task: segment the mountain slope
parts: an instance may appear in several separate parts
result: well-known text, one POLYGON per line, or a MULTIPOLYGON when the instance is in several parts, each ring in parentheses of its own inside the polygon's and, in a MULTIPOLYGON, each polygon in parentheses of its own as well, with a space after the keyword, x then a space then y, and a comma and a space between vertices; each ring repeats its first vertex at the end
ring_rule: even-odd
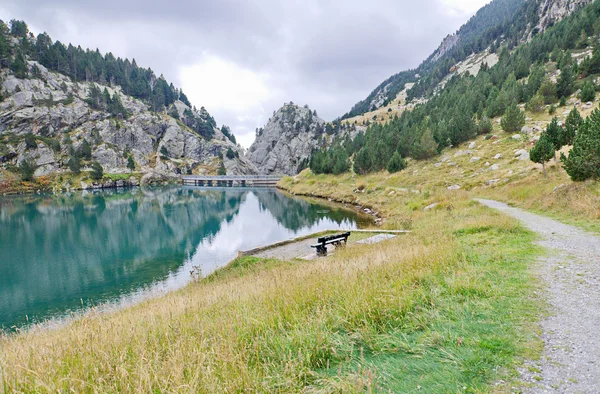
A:
MULTIPOLYGON (((75 188, 86 187, 92 183, 108 186, 114 184, 114 175, 96 180, 90 179, 87 173, 95 162, 101 165, 105 174, 121 174, 116 178, 127 179, 126 174, 136 173, 136 180, 166 179, 188 173, 209 173, 226 172, 234 174, 256 173, 256 169, 244 156, 228 128, 218 129, 214 120, 206 110, 192 108, 184 94, 160 77, 155 79, 151 72, 144 77, 139 76, 137 66, 131 69, 130 81, 136 81, 135 86, 107 82, 106 79, 114 81, 118 78, 101 72, 99 79, 89 72, 90 81, 77 80, 68 69, 62 73, 49 69, 42 64, 23 53, 27 45, 40 45, 41 34, 37 39, 27 35, 18 39, 19 31, 14 31, 20 22, 13 22, 13 32, 0 32, 0 51, 3 55, 0 70, 0 168, 5 174, 21 172, 25 162, 34 169, 34 176, 61 177, 56 186, 60 188, 75 188), (124 93, 127 88, 134 96, 124 93)), ((111 62, 98 62, 100 69, 111 62)))
POLYGON ((554 22, 559 20, 590 0, 569 1, 565 0, 503 0, 495 0, 482 8, 464 25, 455 33, 446 37, 436 51, 425 60, 417 69, 404 71, 394 75, 383 82, 364 100, 357 104, 342 119, 354 117, 387 105, 404 89, 407 83, 415 83, 408 95, 409 101, 416 97, 426 96, 432 93, 437 85, 450 73, 453 66, 474 54, 479 53, 490 46, 494 52, 502 41, 508 42, 511 48, 515 46, 535 28, 535 35, 554 22))
POLYGON ((325 121, 318 117, 316 113, 306 106, 301 107, 292 103, 286 104, 274 113, 264 128, 258 129, 256 139, 249 149, 247 156, 252 163, 256 165, 260 172, 266 174, 294 174, 304 167, 310 156, 312 151, 321 145, 319 139, 325 134, 325 121))

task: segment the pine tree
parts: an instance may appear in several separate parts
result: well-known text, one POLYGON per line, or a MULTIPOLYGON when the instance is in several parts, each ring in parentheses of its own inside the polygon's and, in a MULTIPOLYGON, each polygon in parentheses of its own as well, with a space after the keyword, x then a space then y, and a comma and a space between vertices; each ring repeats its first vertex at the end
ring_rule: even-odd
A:
POLYGON ((226 157, 231 160, 235 158, 235 153, 229 146, 226 152, 226 157))
POLYGON ((127 159, 127 167, 132 173, 135 169, 135 162, 133 158, 133 156, 129 155, 127 159))
POLYGON ((573 144, 573 148, 570 152, 568 158, 562 153, 561 159, 564 163, 564 168, 573 181, 584 181, 588 179, 600 179, 600 112, 597 108, 581 125, 573 144))
POLYGON ((92 179, 97 181, 102 179, 104 175, 104 171, 102 166, 99 162, 95 161, 92 163, 91 170, 92 168, 90 175, 92 179))
POLYGON ((349 163, 348 156, 343 148, 339 147, 334 150, 333 156, 333 160, 334 164, 332 169, 332 173, 338 175, 347 172, 349 169, 349 163))
POLYGON ((32 181, 34 177, 34 173, 37 167, 35 162, 34 160, 30 158, 25 158, 27 159, 22 160, 18 167, 21 177, 23 181, 32 181))
POLYGON ((371 158, 370 154, 364 146, 356 155, 354 162, 354 171, 359 174, 364 174, 368 173, 371 169, 371 158))
POLYGON ((395 173, 400 171, 406 168, 407 165, 405 159, 404 160, 396 150, 392 156, 387 166, 387 169, 389 173, 395 173))
POLYGON ((89 160, 92 158, 91 146, 90 146, 89 142, 85 139, 84 139, 79 149, 79 156, 84 159, 89 160))
POLYGON ((78 155, 71 155, 71 156, 67 164, 68 164, 69 169, 75 174, 79 174, 80 172, 81 165, 80 163, 80 159, 78 155))
POLYGON ((587 81, 583 84, 580 95, 580 99, 584 102, 590 102, 594 100, 596 95, 595 87, 593 83, 589 81, 587 81))
POLYGON ((563 132, 562 127, 558 125, 558 118, 554 117, 546 129, 545 134, 551 142, 553 146, 555 151, 560 150, 563 146, 563 132))
POLYGON ((573 87, 574 79, 572 69, 570 65, 567 65, 561 69, 561 74, 560 74, 556 88, 557 95, 561 98, 569 96, 573 93, 573 87))
POLYGON ((506 132, 515 132, 520 131, 525 124, 525 115, 514 102, 506 111, 505 115, 501 118, 501 125, 502 129, 506 132))
POLYGON ((28 70, 23 54, 19 51, 18 51, 10 67, 14 74, 17 78, 26 78, 27 76, 28 70))
POLYGON ((222 176, 228 175, 226 169, 222 160, 221 160, 219 168, 218 167, 217 175, 222 176))
POLYGON ((530 160, 536 163, 542 164, 544 173, 544 175, 546 174, 545 163, 551 159, 555 155, 555 150, 551 139, 546 132, 542 134, 542 135, 530 152, 530 160))
POLYGON ((576 134, 580 127, 583 122, 583 119, 578 111, 575 107, 569 114, 565 122, 565 127, 563 131, 563 142, 562 140, 563 145, 572 145, 576 134))

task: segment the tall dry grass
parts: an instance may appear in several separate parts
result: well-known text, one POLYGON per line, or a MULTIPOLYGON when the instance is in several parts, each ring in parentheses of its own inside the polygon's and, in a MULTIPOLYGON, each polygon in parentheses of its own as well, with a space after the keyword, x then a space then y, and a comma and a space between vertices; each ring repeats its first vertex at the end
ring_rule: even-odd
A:
POLYGON ((259 263, 237 276, 235 263, 228 272, 200 281, 182 290, 113 314, 88 316, 56 331, 37 330, 0 339, 0 378, 4 392, 354 392, 432 388, 430 392, 463 391, 463 386, 481 391, 498 372, 495 368, 511 366, 518 344, 529 342, 504 325, 511 323, 517 328, 532 317, 524 313, 511 317, 499 309, 510 305, 515 313, 526 309, 522 301, 530 292, 523 259, 514 256, 529 252, 527 238, 512 221, 465 203, 461 215, 441 211, 416 228, 414 233, 376 246, 352 246, 330 258, 309 263, 259 263), (494 340, 513 348, 509 355, 496 354, 494 340), (483 249, 478 242, 478 233, 497 244, 483 249), (499 276, 492 260, 508 265, 499 276), (405 368, 390 367, 388 357, 405 368), (463 236, 468 229, 475 229, 470 237, 463 236), (502 282, 506 276, 515 283, 502 282))

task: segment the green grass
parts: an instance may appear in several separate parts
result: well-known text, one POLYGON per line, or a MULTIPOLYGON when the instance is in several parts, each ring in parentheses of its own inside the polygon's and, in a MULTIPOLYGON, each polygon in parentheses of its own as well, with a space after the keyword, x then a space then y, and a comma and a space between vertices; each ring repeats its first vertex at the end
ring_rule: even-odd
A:
POLYGON ((343 249, 330 258, 307 262, 284 262, 246 257, 180 291, 110 315, 91 315, 56 331, 35 331, 0 339, 0 376, 6 391, 45 392, 175 392, 180 391, 203 392, 488 392, 500 378, 509 382, 515 378, 515 367, 521 358, 539 355, 539 343, 535 336, 535 323, 541 306, 532 296, 535 284, 526 268, 539 251, 532 246, 533 235, 519 227, 517 223, 469 201, 454 200, 455 211, 442 210, 431 213, 415 224, 414 232, 376 245, 358 245, 343 249))

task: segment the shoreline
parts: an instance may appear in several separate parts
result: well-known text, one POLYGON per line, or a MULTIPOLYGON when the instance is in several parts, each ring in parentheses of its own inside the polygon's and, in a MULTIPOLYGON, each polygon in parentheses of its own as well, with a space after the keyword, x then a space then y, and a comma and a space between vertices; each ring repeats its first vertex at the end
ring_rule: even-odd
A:
MULTIPOLYGON (((51 331, 59 329, 86 317, 113 313, 137 306, 145 302, 158 299, 174 292, 184 289, 197 282, 205 279, 219 271, 225 269, 240 258, 249 256, 264 251, 287 245, 304 241, 310 238, 315 238, 329 233, 350 231, 351 232, 382 233, 405 233, 411 231, 397 230, 336 229, 328 229, 319 231, 299 237, 279 241, 244 251, 238 251, 235 256, 210 274, 196 280, 191 280, 180 287, 168 290, 151 288, 139 289, 111 300, 106 300, 97 304, 75 310, 66 311, 61 314, 54 316, 40 322, 32 323, 18 327, 0 327, 0 337, 16 336, 36 331, 51 331)), ((106 190, 133 189, 144 187, 169 186, 185 186, 178 183, 169 183, 165 185, 148 185, 144 186, 138 185, 117 186, 102 188, 72 189, 67 191, 42 191, 30 193, 16 193, 0 197, 14 197, 49 193, 54 195, 75 192, 90 192, 106 190)), ((321 198, 316 198, 339 208, 354 211, 347 206, 321 198)), ((295 196, 278 187, 272 188, 293 197, 295 196)), ((362 211, 355 211, 356 214, 366 216, 362 211)), ((217 187, 207 187, 203 189, 217 189, 217 187)), ((251 190, 255 188, 248 187, 244 189, 251 190)), ((311 197, 299 195, 295 197, 311 197)))

